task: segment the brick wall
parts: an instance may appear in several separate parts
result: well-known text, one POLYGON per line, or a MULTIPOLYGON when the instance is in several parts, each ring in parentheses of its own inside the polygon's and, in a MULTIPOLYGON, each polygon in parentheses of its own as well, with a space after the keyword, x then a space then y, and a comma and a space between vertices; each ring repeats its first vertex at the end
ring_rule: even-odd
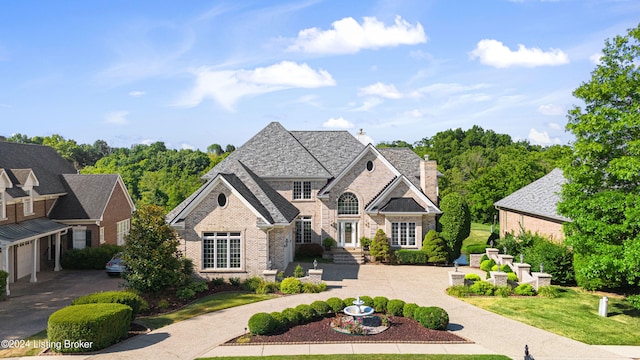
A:
POLYGON ((315 180, 311 181, 312 191, 311 199, 305 199, 293 200, 293 181, 308 181, 310 180, 298 179, 289 179, 285 180, 268 180, 267 183, 277 191, 282 196, 289 201, 300 210, 299 216, 311 216, 312 237, 311 242, 318 243, 320 244, 323 237, 322 204, 316 197, 319 190, 326 185, 326 180, 315 180))
POLYGON ((530 231, 546 237, 553 241, 561 243, 564 239, 564 234, 562 228, 562 222, 556 220, 552 220, 521 213, 500 209, 499 213, 500 223, 500 237, 503 238, 507 232, 516 235, 520 234, 522 228, 526 231, 530 231))
MULTIPOLYGON (((130 219, 132 214, 132 210, 127 197, 125 187, 124 189, 119 182, 117 182, 111 197, 108 202, 104 213, 103 220, 100 225, 104 228, 105 242, 107 244, 117 244, 117 223, 123 220, 130 219)), ((99 228, 94 232, 92 228, 92 246, 99 246, 99 228)))

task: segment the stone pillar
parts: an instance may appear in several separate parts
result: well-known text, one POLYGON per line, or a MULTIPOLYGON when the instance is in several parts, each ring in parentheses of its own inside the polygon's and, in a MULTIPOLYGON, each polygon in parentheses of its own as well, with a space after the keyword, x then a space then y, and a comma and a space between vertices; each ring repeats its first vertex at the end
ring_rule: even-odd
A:
POLYGON ((530 278, 529 274, 531 265, 530 264, 522 263, 515 263, 514 266, 514 272, 516 273, 519 282, 525 282, 530 278))
POLYGON ((491 273, 490 271, 491 277, 491 282, 496 286, 506 286, 507 282, 508 276, 506 272, 492 271, 491 273))
MULTIPOLYGON (((0 248, 2 252, 2 270, 7 271, 5 272, 9 273, 8 268, 9 268, 9 256, 8 258, 9 247, 5 245, 4 245, 0 248)), ((6 283, 6 295, 9 296, 10 294, 9 286, 11 273, 9 274, 6 283)))
POLYGON ((262 274, 265 281, 268 282, 275 282, 278 270, 276 269, 272 270, 263 270, 262 274))
POLYGON ((449 274, 449 280, 450 286, 453 286, 464 285, 464 278, 465 274, 461 272, 457 272, 451 271, 447 273, 449 274))
POLYGON ((480 268, 480 265, 482 257, 485 254, 471 254, 469 255, 470 259, 470 263, 469 266, 473 268, 480 268))
POLYGON ((321 282, 322 280, 323 269, 309 269, 308 272, 308 276, 311 282, 315 284, 317 284, 321 282))
POLYGON ((497 257, 499 253, 499 250, 495 248, 488 248, 484 251, 486 251, 486 255, 490 258, 488 259, 495 259, 493 260, 497 262, 497 257))
POLYGON ((61 265, 60 264, 61 241, 61 235, 60 233, 56 233, 55 238, 55 262, 54 271, 61 271, 62 269, 61 265))
POLYGON ((536 291, 541 287, 548 286, 552 285, 551 284, 551 280, 552 276, 551 275, 546 273, 534 272, 532 275, 535 281, 534 282, 534 287, 536 291))
POLYGON ((37 277, 36 277, 38 262, 38 247, 39 243, 38 239, 34 239, 32 243, 33 250, 32 253, 32 268, 30 280, 31 283, 37 282, 37 277))
POLYGON ((513 265, 513 256, 509 255, 498 255, 501 261, 499 262, 503 265, 508 265, 513 268, 512 263, 513 265))

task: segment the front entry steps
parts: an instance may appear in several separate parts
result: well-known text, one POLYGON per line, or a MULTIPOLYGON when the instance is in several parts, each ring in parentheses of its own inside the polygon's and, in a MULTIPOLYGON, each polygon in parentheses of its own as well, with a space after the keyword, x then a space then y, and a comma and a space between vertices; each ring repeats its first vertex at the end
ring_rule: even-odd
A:
POLYGON ((333 258, 333 263, 338 264, 364 264, 365 260, 364 252, 360 248, 356 249, 342 248, 337 248, 335 247, 331 249, 331 253, 333 258))

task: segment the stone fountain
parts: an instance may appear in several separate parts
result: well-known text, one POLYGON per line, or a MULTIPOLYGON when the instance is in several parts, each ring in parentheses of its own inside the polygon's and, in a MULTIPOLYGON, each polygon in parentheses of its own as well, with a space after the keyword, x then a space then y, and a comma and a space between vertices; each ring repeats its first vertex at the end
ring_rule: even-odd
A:
POLYGON ((367 306, 363 306, 365 302, 361 300, 359 296, 353 301, 353 305, 345 307, 343 310, 344 314, 351 316, 356 320, 362 319, 362 317, 368 316, 374 313, 374 308, 367 306))

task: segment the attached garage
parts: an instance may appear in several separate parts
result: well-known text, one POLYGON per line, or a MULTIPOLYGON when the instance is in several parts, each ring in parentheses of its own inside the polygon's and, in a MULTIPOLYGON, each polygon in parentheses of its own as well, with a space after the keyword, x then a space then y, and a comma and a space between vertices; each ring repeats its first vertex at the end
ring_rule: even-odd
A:
POLYGON ((16 274, 14 279, 20 279, 31 274, 33 267, 32 256, 33 258, 33 246, 34 240, 22 243, 14 247, 16 251, 16 255, 15 259, 16 269, 15 267, 16 274))

